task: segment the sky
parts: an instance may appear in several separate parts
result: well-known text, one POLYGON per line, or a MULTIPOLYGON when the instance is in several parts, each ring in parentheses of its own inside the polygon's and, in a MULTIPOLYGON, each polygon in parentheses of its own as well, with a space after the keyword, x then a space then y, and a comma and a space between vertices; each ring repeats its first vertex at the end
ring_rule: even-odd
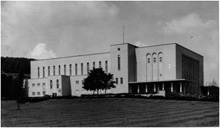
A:
POLYGON ((28 2, 9 1, 5 2, 1 1, 1 56, 18 57, 25 57, 29 58, 42 59, 60 57, 84 54, 96 53, 110 51, 110 44, 123 43, 123 25, 125 25, 125 42, 140 46, 144 46, 171 43, 177 43, 204 56, 204 83, 212 81, 214 79, 219 82, 219 15, 219 11, 218 2, 196 1, 172 2, 174 1, 155 1, 157 2, 143 1, 139 2, 135 1, 124 2, 114 1, 102 2, 104 1, 88 2, 66 1, 68 2, 50 1, 46 2, 42 1, 28 2))

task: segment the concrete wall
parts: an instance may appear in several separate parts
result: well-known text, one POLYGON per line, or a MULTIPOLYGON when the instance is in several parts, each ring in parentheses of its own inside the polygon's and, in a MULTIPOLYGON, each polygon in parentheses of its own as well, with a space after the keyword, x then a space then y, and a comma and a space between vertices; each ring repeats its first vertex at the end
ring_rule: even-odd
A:
POLYGON ((47 79, 29 79, 28 81, 29 85, 28 83, 28 90, 29 88, 28 92, 28 96, 31 97, 42 97, 43 95, 43 91, 44 91, 48 90, 48 86, 47 79), (33 92, 35 93, 33 96, 33 92), (37 94, 40 93, 39 95, 37 94))
POLYGON ((144 81, 149 81, 168 80, 172 80, 176 79, 176 53, 175 55, 176 49, 175 44, 166 44, 162 45, 159 45, 151 46, 136 48, 137 66, 137 81, 143 82, 144 81), (162 62, 160 62, 160 57, 162 53, 162 62), (150 58, 150 63, 148 63, 147 57, 150 58), (156 57, 156 63, 154 63, 154 57, 156 57))

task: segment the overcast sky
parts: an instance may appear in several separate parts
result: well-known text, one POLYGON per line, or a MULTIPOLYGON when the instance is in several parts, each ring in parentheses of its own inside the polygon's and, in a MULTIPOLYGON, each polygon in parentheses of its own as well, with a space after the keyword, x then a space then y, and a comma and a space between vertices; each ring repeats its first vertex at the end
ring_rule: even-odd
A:
POLYGON ((122 32, 123 25, 125 25, 125 41, 140 46, 170 43, 175 42, 196 52, 204 56, 204 74, 205 82, 210 81, 214 78, 218 81, 219 76, 218 72, 219 64, 219 43, 219 33, 218 2, 148 2, 92 2, 45 2, 41 1, 35 2, 19 2, 14 1, 10 2, 1 2, 1 56, 20 57, 24 57, 41 59, 68 56, 82 54, 94 53, 110 51, 109 46, 112 44, 123 43, 122 32))

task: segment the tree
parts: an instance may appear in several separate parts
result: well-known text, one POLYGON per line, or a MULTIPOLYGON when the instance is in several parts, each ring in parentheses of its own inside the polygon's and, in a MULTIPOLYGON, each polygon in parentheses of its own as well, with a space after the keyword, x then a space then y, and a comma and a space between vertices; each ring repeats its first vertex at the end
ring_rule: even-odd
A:
POLYGON ((19 73, 18 78, 16 80, 16 85, 17 83, 16 88, 17 100, 18 110, 20 110, 20 104, 19 104, 22 99, 23 97, 24 99, 23 94, 23 86, 24 74, 23 73, 19 73))
POLYGON ((94 69, 90 71, 87 78, 84 79, 83 86, 84 84, 83 88, 86 90, 88 90, 95 92, 93 91, 97 91, 97 95, 99 91, 99 89, 104 89, 106 94, 106 90, 111 88, 115 88, 114 82, 113 79, 113 75, 110 73, 106 73, 101 69, 103 68, 95 68, 97 69, 92 68, 94 69))

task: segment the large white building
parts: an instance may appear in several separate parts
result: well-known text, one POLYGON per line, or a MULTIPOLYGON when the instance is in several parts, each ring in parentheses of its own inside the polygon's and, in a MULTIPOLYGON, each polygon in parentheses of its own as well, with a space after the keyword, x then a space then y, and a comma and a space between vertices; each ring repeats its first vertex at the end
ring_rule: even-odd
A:
MULTIPOLYGON (((149 46, 143 47, 138 47, 128 43, 121 44, 110 45, 110 52, 65 57, 32 61, 31 64, 31 79, 28 80, 29 93, 29 97, 41 97, 45 95, 56 96, 79 96, 83 94, 93 93, 83 89, 82 81, 87 77, 89 70, 96 68, 101 68, 106 72, 112 73, 115 81, 116 81, 116 88, 106 91, 109 93, 148 93, 157 92, 160 90, 165 90, 166 92, 189 93, 200 93, 200 88, 203 84, 203 56, 196 53, 175 43, 149 46)), ((103 93, 104 91, 99 92, 103 93)))

